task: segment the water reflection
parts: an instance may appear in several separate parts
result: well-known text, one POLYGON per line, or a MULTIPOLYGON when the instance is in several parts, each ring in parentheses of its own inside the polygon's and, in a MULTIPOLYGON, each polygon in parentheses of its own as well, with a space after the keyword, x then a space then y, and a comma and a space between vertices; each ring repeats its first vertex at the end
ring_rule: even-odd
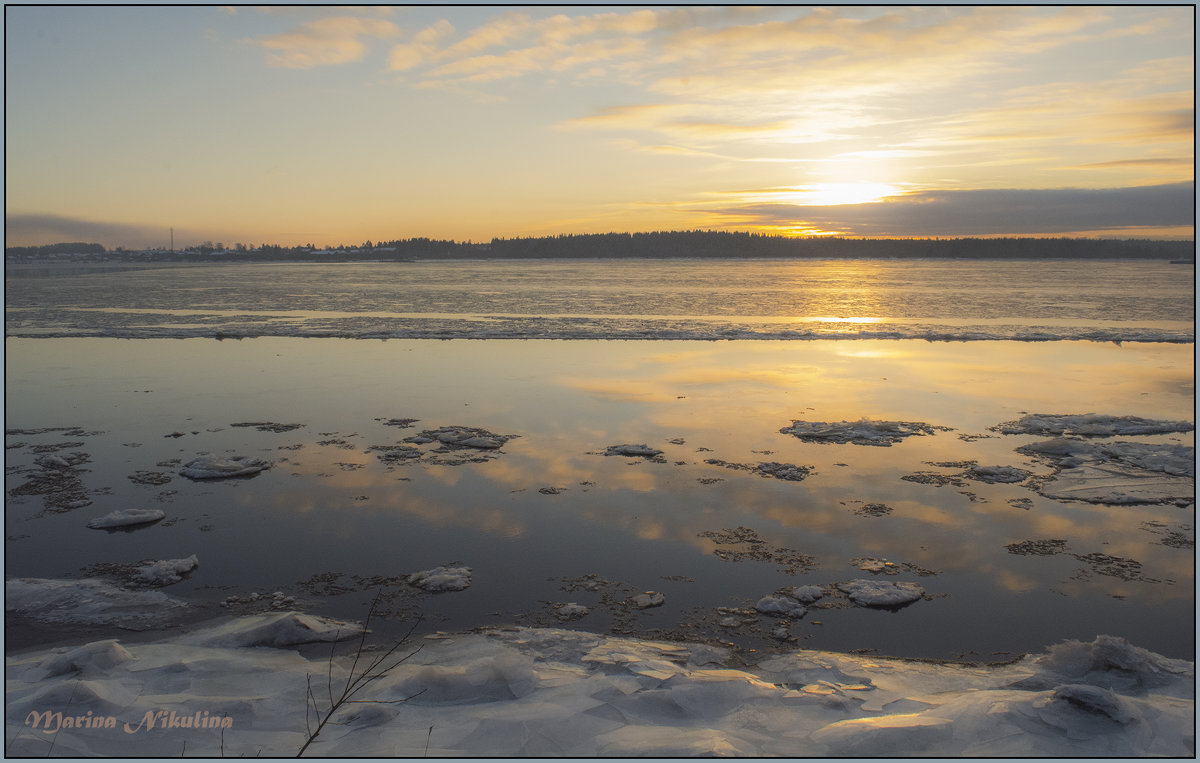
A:
MULTIPOLYGON (((1013 451, 1033 437, 999 435, 963 440, 1024 411, 1117 414, 1169 419, 1190 418, 1191 347, 1021 344, 933 345, 918 342, 770 343, 372 342, 270 339, 228 344, 205 341, 9 340, 8 428, 76 425, 106 432, 85 439, 93 505, 65 515, 40 515, 36 497, 9 506, 6 551, 6 575, 63 576, 92 563, 199 554, 202 571, 176 589, 204 597, 261 585, 282 586, 324 571, 391 576, 457 560, 477 570, 472 592, 432 601, 455 625, 481 624, 485 611, 526 609, 562 595, 554 580, 596 572, 644 589, 664 587, 663 576, 687 576, 696 584, 675 586, 668 606, 643 618, 682 618, 688 609, 743 605, 783 584, 835 582, 869 575, 851 561, 872 556, 938 573, 919 580, 936 598, 871 635, 846 632, 850 619, 802 629, 813 646, 854 637, 883 650, 927 656, 981 638, 1020 652, 1066 636, 1065 625, 1124 635, 1166 654, 1187 652, 1193 570, 1191 550, 1164 546, 1159 526, 1192 537, 1192 509, 1173 506, 1125 507, 1056 502, 1020 485, 968 482, 967 486, 921 484, 899 479, 916 471, 955 472, 928 463, 971 460, 1048 474, 1049 469, 1013 451), (130 473, 203 452, 270 456, 277 465, 252 480, 199 484, 174 476, 167 499, 125 480, 130 473), (954 428, 887 447, 806 443, 778 431, 795 419, 834 421, 864 418, 926 422, 954 428), (421 428, 471 425, 519 437, 460 465, 440 464, 434 443, 419 445, 421 458, 387 464, 372 447, 399 445, 421 428), (767 546, 812 556, 815 568, 788 575, 771 562, 722 562, 704 533, 742 526, 752 528, 767 546), (124 540, 81 528, 86 519, 119 508, 163 507, 168 521, 124 540), (770 478, 709 460, 751 467, 766 460, 813 467, 802 483, 770 478), (1030 539, 1063 539, 1063 553, 1021 556, 1006 547, 1030 539), (663 451, 661 460, 603 455, 606 446, 643 442, 663 451), (281 434, 228 426, 239 421, 293 421, 306 427, 281 434), (1135 562, 1124 577, 1112 574, 1096 554, 1135 562), (382 423, 400 415, 421 420, 411 429, 382 423), (891 511, 866 516, 855 509, 881 503, 891 511)), ((33 469, 33 444, 54 441, 48 433, 8 452, 11 465, 33 469)), ((1192 444, 1190 433, 1158 438, 1192 444)))

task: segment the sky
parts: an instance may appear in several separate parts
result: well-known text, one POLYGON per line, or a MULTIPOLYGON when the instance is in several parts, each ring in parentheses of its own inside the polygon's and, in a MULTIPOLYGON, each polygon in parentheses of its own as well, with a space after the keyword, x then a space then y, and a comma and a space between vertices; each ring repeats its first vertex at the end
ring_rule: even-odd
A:
POLYGON ((136 248, 203 242, 324 246, 418 237, 472 241, 555 234, 707 229, 856 237, 1071 236, 1186 238, 1194 237, 1194 9, 1190 6, 778 6, 162 7, 5 7, 6 246, 82 241, 136 248))

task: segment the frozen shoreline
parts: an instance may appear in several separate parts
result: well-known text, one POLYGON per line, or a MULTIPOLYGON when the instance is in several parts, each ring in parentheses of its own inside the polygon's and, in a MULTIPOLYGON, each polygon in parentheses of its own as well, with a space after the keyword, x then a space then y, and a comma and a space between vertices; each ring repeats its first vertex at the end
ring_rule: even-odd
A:
MULTIPOLYGON (((1113 329, 1055 327, 1033 330, 1023 326, 1007 331, 986 330, 981 327, 954 328, 898 325, 888 330, 849 328, 839 322, 821 329, 798 329, 681 321, 562 319, 558 320, 532 316, 521 318, 464 315, 453 318, 417 318, 407 322, 348 318, 343 325, 309 325, 296 328, 289 320, 266 316, 249 323, 227 323, 225 319, 187 326, 76 326, 68 329, 25 327, 11 313, 6 321, 6 337, 32 339, 73 338, 152 339, 200 339, 235 340, 277 337, 313 339, 410 340, 549 340, 572 341, 704 341, 709 342, 757 340, 791 342, 854 340, 919 340, 938 343, 1009 341, 1030 343, 1061 342, 1195 344, 1194 329, 1145 328, 1113 329)), ((181 323, 193 323, 195 316, 182 316, 181 323)))
MULTIPOLYGON (((859 656, 800 649, 740 669, 725 666, 729 651, 712 646, 621 638, 553 628, 504 627, 471 634, 435 634, 403 644, 396 656, 406 658, 357 697, 362 703, 343 705, 305 753, 310 756, 479 757, 510 756, 894 756, 899 749, 909 756, 1193 756, 1194 752, 1194 662, 1164 658, 1113 637, 1065 642, 1003 665, 967 665, 859 656)), ((187 635, 128 645, 109 640, 7 656, 6 749, 7 754, 96 756, 149 755, 294 755, 305 742, 306 702, 328 710, 326 680, 339 687, 354 668, 354 641, 337 650, 294 648, 297 643, 329 640, 331 629, 353 626, 289 612, 206 623, 187 635)))

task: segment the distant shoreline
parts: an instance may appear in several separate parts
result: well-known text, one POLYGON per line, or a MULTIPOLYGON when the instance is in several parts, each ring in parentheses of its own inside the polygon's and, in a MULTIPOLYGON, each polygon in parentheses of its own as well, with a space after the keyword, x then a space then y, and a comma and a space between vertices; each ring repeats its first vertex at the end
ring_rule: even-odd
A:
POLYGON ((392 262, 460 260, 737 259, 822 260, 857 259, 1052 260, 1058 259, 1195 261, 1195 240, 1044 238, 870 239, 829 237, 793 238, 746 233, 688 231, 684 232, 590 234, 493 240, 487 243, 445 241, 417 238, 322 248, 312 246, 288 247, 264 244, 254 248, 240 243, 231 248, 209 242, 182 250, 108 250, 99 244, 65 243, 34 247, 7 247, 4 263, 83 263, 392 262))

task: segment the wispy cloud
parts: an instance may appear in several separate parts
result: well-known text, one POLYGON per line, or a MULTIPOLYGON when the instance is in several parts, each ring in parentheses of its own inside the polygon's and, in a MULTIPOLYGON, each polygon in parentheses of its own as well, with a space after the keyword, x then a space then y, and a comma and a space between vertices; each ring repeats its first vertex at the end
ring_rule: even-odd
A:
POLYGON ((267 51, 269 63, 274 66, 301 69, 350 63, 362 60, 367 52, 366 39, 395 39, 400 33, 400 28, 392 22, 382 19, 357 16, 337 16, 310 21, 283 33, 247 40, 267 51))

